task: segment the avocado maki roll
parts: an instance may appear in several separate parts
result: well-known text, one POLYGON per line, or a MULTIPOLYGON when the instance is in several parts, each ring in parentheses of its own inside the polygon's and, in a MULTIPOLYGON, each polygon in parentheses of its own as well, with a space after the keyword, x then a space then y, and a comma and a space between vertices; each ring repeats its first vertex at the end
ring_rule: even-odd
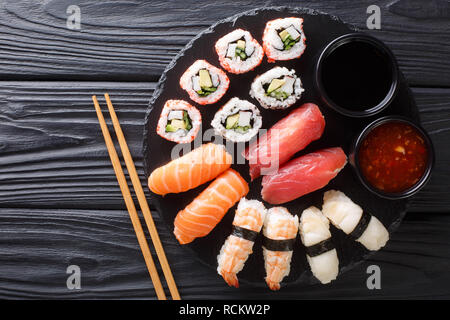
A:
POLYGON ((216 133, 222 136, 226 139, 235 142, 243 142, 248 141, 257 134, 262 125, 262 118, 258 108, 253 104, 248 101, 234 97, 223 106, 215 115, 211 123, 216 133))
POLYGON ((181 88, 187 91, 191 99, 201 105, 211 104, 217 102, 225 94, 228 89, 230 81, 225 72, 203 60, 197 60, 186 70, 180 79, 180 84, 181 88))
POLYGON ((288 60, 298 58, 302 55, 306 47, 306 38, 303 29, 303 18, 290 17, 288 18, 280 18, 267 22, 263 35, 263 48, 268 58, 268 62, 273 62, 276 60, 288 60))
POLYGON ((295 70, 289 70, 284 67, 276 67, 256 77, 251 86, 250 94, 253 98, 257 99, 261 106, 267 109, 285 109, 289 107, 299 100, 303 91, 302 84, 300 78, 295 75, 295 70))
POLYGON ((251 36, 250 32, 240 29, 236 29, 218 40, 215 45, 215 49, 218 55, 221 66, 231 73, 238 74, 247 72, 253 69, 261 63, 264 55, 263 47, 251 36))
POLYGON ((157 126, 157 134, 164 138, 164 139, 178 143, 189 143, 193 141, 199 131, 201 124, 201 114, 197 109, 185 101, 183 100, 167 100, 161 113, 157 126))

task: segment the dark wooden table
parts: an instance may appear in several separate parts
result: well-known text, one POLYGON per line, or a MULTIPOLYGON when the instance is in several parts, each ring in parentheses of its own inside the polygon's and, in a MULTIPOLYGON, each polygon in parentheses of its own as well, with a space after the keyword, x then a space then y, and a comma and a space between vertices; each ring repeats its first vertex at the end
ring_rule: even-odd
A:
MULTIPOLYGON (((220 19, 262 5, 257 0, 237 1, 188 0, 180 1, 54 1, 50 0, 28 1, 0 1, 0 298, 156 298, 113 172, 90 98, 92 94, 110 93, 144 185, 141 148, 144 116, 156 83, 165 67, 183 46, 199 32, 220 19), (66 269, 70 264, 81 267, 81 289, 68 290, 66 269), (67 29, 67 7, 77 4, 81 10, 81 30, 67 29)), ((180 246, 162 223, 157 212, 153 214, 182 296, 186 299, 228 299, 232 298, 279 299, 322 298, 450 298, 450 292, 450 19, 450 3, 442 0, 322 1, 279 1, 265 1, 264 5, 303 6, 334 14, 365 31, 368 5, 377 4, 381 10, 381 29, 366 31, 384 41, 397 56, 401 70, 409 82, 419 108, 422 123, 432 137, 437 153, 436 167, 431 182, 413 199, 406 218, 385 249, 329 285, 289 286, 276 293, 243 284, 239 290, 227 287, 214 271, 202 265, 180 246), (381 268, 381 290, 367 290, 367 267, 374 264, 381 268)))

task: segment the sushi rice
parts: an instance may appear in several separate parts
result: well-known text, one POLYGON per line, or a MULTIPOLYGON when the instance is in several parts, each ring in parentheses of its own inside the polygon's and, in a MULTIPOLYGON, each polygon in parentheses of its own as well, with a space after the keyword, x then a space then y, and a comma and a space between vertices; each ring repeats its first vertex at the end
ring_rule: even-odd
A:
POLYGON ((194 107, 184 100, 167 100, 162 111, 158 122, 156 132, 163 138, 178 143, 189 143, 194 140, 201 126, 202 120, 201 115, 197 108, 194 107))
POLYGON ((191 99, 201 105, 211 104, 216 102, 221 99, 228 89, 230 81, 224 71, 210 64, 205 60, 196 60, 184 73, 180 79, 180 84, 181 88, 188 92, 191 99))
POLYGON ((301 80, 295 73, 295 69, 289 70, 285 67, 276 67, 256 77, 251 86, 250 94, 253 98, 257 99, 261 106, 267 109, 285 109, 293 105, 301 96, 304 91, 301 80))
POLYGON ((218 55, 221 66, 228 71, 232 73, 239 74, 247 72, 253 69, 261 63, 264 55, 263 47, 251 36, 250 32, 241 29, 237 29, 220 38, 216 43, 215 48, 218 55))
POLYGON ((257 134, 262 125, 262 118, 258 108, 253 104, 248 101, 234 97, 225 104, 215 115, 211 123, 216 133, 233 142, 243 142, 248 141, 257 134))
POLYGON ((263 35, 263 48, 268 58, 268 62, 273 62, 276 60, 288 60, 301 57, 306 47, 306 38, 303 29, 303 18, 290 17, 288 18, 280 18, 267 22, 263 35))

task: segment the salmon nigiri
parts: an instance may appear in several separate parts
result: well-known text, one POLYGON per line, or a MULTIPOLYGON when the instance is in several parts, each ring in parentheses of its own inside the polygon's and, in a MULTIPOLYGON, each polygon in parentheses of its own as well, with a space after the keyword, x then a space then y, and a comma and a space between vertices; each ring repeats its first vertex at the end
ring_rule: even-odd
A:
POLYGON ((186 191, 195 188, 204 183, 213 179, 231 166, 232 156, 228 153, 223 145, 218 145, 213 143, 209 143, 197 148, 177 159, 173 160, 167 164, 154 170, 148 178, 149 189, 153 192, 160 195, 164 195, 168 193, 177 193, 186 191))
POLYGON ((263 225, 265 217, 267 211, 262 202, 255 200, 249 200, 242 198, 239 203, 233 222, 233 227, 232 232, 223 245, 217 258, 218 262, 218 266, 217 271, 230 286, 239 287, 238 279, 236 275, 242 270, 247 259, 252 252, 253 244, 263 225))
POLYGON ((184 244, 192 242, 195 238, 206 236, 217 224, 223 217, 228 210, 238 201, 248 193, 249 189, 248 185, 238 172, 230 168, 218 177, 198 196, 183 210, 178 213, 175 219, 174 226, 174 233, 180 244, 184 244))

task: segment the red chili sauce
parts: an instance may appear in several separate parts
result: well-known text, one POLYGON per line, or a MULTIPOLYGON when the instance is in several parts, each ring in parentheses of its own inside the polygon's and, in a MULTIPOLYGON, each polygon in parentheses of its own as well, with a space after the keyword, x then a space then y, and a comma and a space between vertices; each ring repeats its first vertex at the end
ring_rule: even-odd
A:
POLYGON ((427 149, 422 134, 414 127, 406 123, 393 121, 382 124, 372 130, 364 139, 362 143, 358 154, 360 167, 363 175, 370 184, 381 191, 392 193, 402 192, 414 186, 424 174, 427 164, 427 149))

